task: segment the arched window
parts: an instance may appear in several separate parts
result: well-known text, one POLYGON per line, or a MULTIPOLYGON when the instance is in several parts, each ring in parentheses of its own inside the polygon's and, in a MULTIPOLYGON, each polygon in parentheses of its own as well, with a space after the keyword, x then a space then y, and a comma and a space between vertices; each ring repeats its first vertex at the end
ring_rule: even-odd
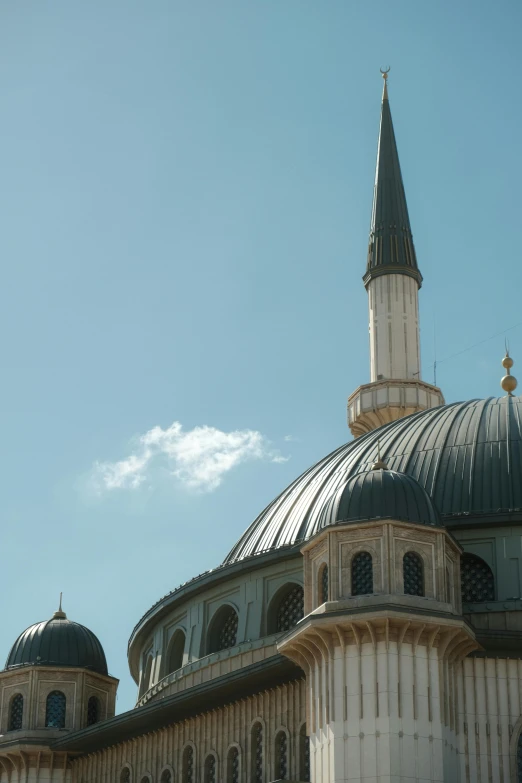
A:
POLYGON ((356 554, 352 559, 351 572, 351 578, 352 596, 368 595, 373 593, 373 561, 370 553, 364 551, 356 554))
POLYGON ((403 562, 403 572, 404 594, 416 596, 424 596, 424 572, 422 559, 416 552, 408 552, 404 555, 403 562))
POLYGON ((239 752, 237 747, 231 747, 228 753, 227 762, 227 783, 239 783, 239 752))
POLYGON ((60 691, 55 690, 48 694, 46 702, 46 711, 45 726, 52 728, 65 728, 66 704, 66 696, 60 691))
POLYGON ((468 553, 464 553, 461 557, 461 578, 462 600, 465 602, 483 602, 495 600, 495 589, 493 572, 487 563, 478 556, 468 553))
POLYGON ((194 783, 194 752, 193 747, 189 745, 185 749, 183 753, 182 768, 182 783, 194 783))
POLYGON ((150 783, 150 779, 148 775, 144 775, 146 776, 143 776, 140 782, 141 783, 150 783))
POLYGON ((22 729, 24 700, 22 694, 18 693, 11 698, 9 710, 8 731, 18 730, 22 729))
POLYGON ((304 593, 302 585, 292 584, 286 586, 283 590, 279 592, 273 600, 269 609, 268 622, 268 633, 284 632, 294 627, 304 617, 304 593))
POLYGON ((263 771, 263 729, 261 723, 257 723, 253 726, 251 735, 252 745, 251 759, 252 769, 251 779, 252 783, 263 783, 264 778, 263 771))
POLYGON ((131 775, 130 770, 127 766, 121 771, 120 778, 120 783, 130 783, 131 779, 131 775))
POLYGON ((277 735, 275 741, 275 780, 286 780, 288 771, 288 761, 287 736, 284 731, 280 731, 277 735))
POLYGON ((320 603, 326 603, 329 599, 329 575, 328 566, 326 563, 322 568, 320 575, 321 575, 320 582, 320 603))
POLYGON ((150 684, 152 668, 153 659, 152 654, 149 653, 145 658, 144 665, 142 671, 142 678, 140 684, 139 696, 141 697, 149 688, 150 684))
POLYGON ((517 779, 518 783, 522 783, 522 733, 518 737, 517 752, 517 779))
POLYGON ((173 777, 171 771, 167 769, 166 769, 161 773, 160 783, 173 783, 173 777))
POLYGON ((306 733, 306 726, 304 723, 300 730, 299 741, 299 752, 300 756, 299 763, 299 780, 308 783, 310 782, 310 740, 306 733))
POLYGON ((95 724, 99 721, 100 717, 100 706, 98 698, 95 696, 91 696, 88 701, 87 710, 87 725, 90 726, 95 724))
POLYGON ((216 783, 216 761, 215 756, 211 754, 207 757, 205 761, 204 772, 204 783, 216 783))
POLYGON ((175 630, 175 632, 170 642, 168 653, 167 666, 167 674, 177 671, 182 667, 185 647, 185 634, 181 629, 175 630))
POLYGON ((221 607, 214 616, 211 623, 209 635, 209 653, 216 652, 235 646, 237 641, 238 619, 237 613, 232 606, 227 605, 221 607))

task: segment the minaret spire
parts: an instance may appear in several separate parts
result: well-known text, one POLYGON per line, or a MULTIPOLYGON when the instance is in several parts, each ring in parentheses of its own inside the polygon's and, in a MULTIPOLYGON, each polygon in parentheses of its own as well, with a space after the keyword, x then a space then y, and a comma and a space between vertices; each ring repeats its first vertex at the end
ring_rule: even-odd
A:
POLYGON ((370 383, 360 387, 350 397, 348 403, 350 429, 355 436, 412 413, 445 403, 439 388, 421 381, 418 291, 422 284, 422 277, 417 262, 388 95, 388 68, 381 71, 384 80, 372 211, 366 271, 363 280, 369 299, 370 383))
POLYGON ((363 279, 367 289, 370 281, 379 275, 393 273, 409 275, 417 281, 418 287, 422 285, 422 277, 418 267, 399 160, 387 89, 388 70, 383 72, 384 85, 382 98, 380 126, 368 255, 366 274, 363 279))

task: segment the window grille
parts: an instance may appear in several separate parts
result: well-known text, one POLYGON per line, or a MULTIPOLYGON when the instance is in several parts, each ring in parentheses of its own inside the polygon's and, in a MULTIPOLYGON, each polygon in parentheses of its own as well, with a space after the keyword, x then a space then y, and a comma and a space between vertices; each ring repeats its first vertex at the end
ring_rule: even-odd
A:
POLYGON ((91 696, 88 701, 87 712, 87 725, 90 726, 96 724, 99 720, 99 701, 97 697, 91 696))
POLYGON ((328 602, 329 598, 329 582, 328 565, 324 565, 322 570, 321 587, 321 593, 322 603, 328 602))
POLYGON ((302 586, 296 585, 284 596, 279 605, 277 616, 277 632, 286 631, 295 626, 304 616, 304 592, 302 586))
POLYGON ((219 632, 216 652, 222 650, 227 649, 236 645, 238 622, 238 616, 234 609, 230 607, 229 611, 222 618, 221 628, 219 632))
POLYGON ((230 749, 228 756, 227 783, 239 783, 239 752, 236 746, 230 749))
POLYGON ((417 554, 413 552, 408 552, 404 555, 403 562, 403 571, 404 593, 408 595, 419 596, 424 596, 424 584, 423 565, 421 557, 417 554))
POLYGON ((461 577, 462 599, 465 602, 482 602, 495 600, 494 589, 494 576, 489 566, 480 558, 474 555, 464 553, 461 558, 461 577))
POLYGON ((306 726, 304 723, 300 730, 299 739, 299 780, 305 783, 310 783, 310 743, 309 738, 306 734, 306 726))
POLYGON ((283 780, 287 780, 287 737, 285 732, 281 732, 276 736, 275 748, 276 770, 275 768, 276 779, 283 780))
POLYGON ((517 779, 518 783, 522 783, 522 733, 518 737, 517 754, 517 779))
POLYGON ((253 745, 252 760, 253 766, 252 783, 263 783, 263 730, 261 724, 256 724, 253 729, 252 735, 253 741, 253 745))
POLYGON ((216 783, 216 760, 214 755, 209 755, 205 762, 205 783, 216 783))
POLYGON ((66 704, 66 697, 61 691, 51 691, 47 697, 46 704, 46 715, 45 726, 52 728, 65 728, 66 704))
POLYGON ((188 746, 185 750, 183 756, 183 772, 182 777, 183 783, 194 783, 194 752, 192 746, 188 746))
POLYGON ((8 727, 8 731, 20 730, 22 728, 24 700, 22 694, 16 694, 11 700, 10 706, 8 727))
POLYGON ((164 770, 162 774, 160 779, 160 783, 173 783, 173 780, 171 771, 167 769, 168 770, 164 770))
POLYGON ((131 778, 130 773, 129 767, 125 767, 122 771, 120 777, 120 783, 130 783, 131 778))
POLYGON ((352 563, 351 573, 352 589, 352 596, 373 594, 373 561, 370 552, 360 552, 354 556, 352 563))

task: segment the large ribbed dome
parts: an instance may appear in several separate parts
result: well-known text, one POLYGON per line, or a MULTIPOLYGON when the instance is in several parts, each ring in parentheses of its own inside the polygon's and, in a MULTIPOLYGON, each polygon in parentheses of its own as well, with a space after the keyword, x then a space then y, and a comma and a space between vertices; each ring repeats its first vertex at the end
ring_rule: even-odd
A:
POLYGON ((106 659, 102 646, 95 634, 85 627, 67 619, 66 614, 58 610, 50 620, 37 623, 26 629, 15 642, 9 654, 5 668, 9 670, 30 665, 40 665, 62 667, 76 667, 85 668, 103 675, 108 675, 106 659))
POLYGON ((354 474, 368 470, 376 459, 379 439, 382 454, 389 468, 412 476, 427 491, 445 522, 464 517, 473 518, 495 513, 517 512, 522 522, 522 397, 505 397, 456 403, 427 410, 384 426, 339 448, 302 474, 263 511, 247 530, 226 558, 225 564, 272 549, 292 545, 310 538, 321 528, 325 505, 336 491, 354 474))
POLYGON ((334 493, 324 506, 319 523, 321 527, 334 524, 388 518, 419 524, 432 525, 440 524, 439 517, 427 492, 410 475, 380 469, 361 472, 353 476, 334 493))

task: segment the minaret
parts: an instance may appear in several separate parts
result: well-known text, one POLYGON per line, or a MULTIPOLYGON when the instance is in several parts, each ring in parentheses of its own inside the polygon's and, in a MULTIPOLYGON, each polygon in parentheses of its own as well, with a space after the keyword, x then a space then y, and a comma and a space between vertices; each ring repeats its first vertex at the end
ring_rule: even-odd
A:
POLYGON ((386 70, 383 74, 384 82, 372 213, 366 273, 363 278, 369 301, 370 383, 358 388, 348 399, 348 421, 352 433, 356 437, 377 427, 418 411, 444 404, 444 399, 439 388, 421 380, 418 291, 422 283, 422 276, 418 267, 389 103, 386 70))

